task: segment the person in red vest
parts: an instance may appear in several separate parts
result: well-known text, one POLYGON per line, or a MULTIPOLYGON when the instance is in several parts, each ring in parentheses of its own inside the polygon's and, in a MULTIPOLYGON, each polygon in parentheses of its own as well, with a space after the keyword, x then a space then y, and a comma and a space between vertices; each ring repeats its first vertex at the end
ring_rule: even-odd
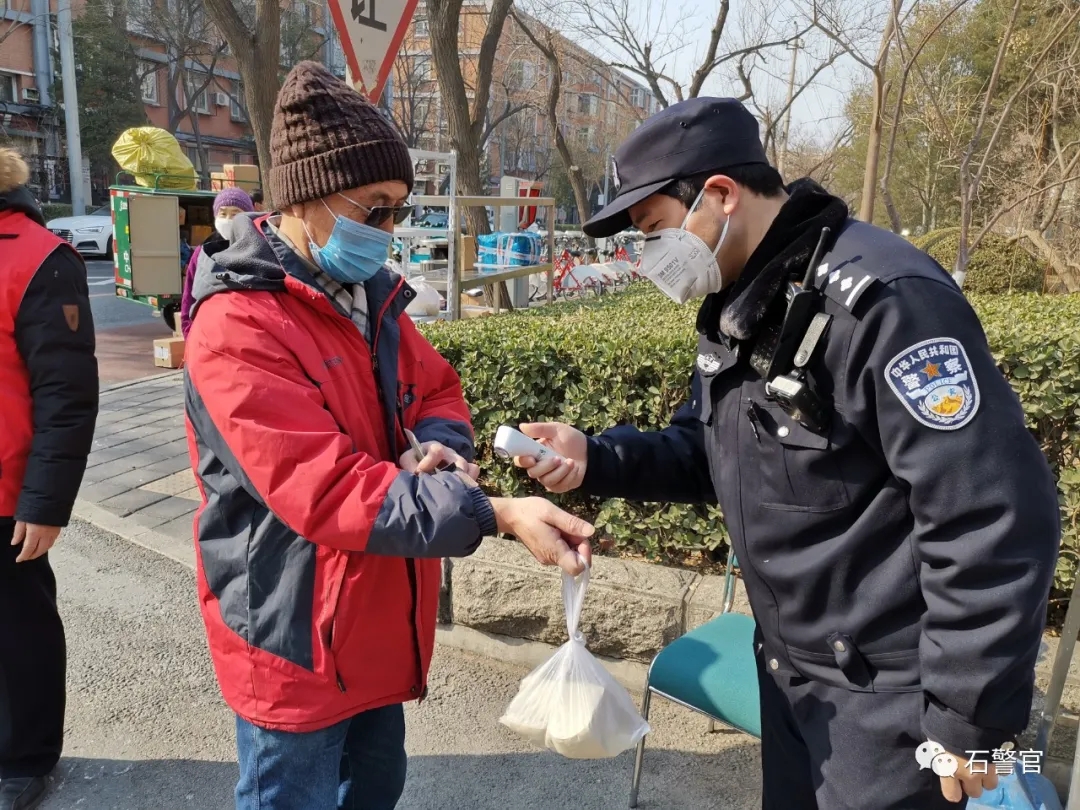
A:
POLYGON ((98 407, 98 373, 85 267, 77 251, 45 228, 41 211, 27 187, 27 165, 15 150, 0 149, 0 248, 4 257, 0 281, 0 556, 0 810, 27 810, 40 804, 46 789, 46 778, 60 759, 63 739, 66 655, 64 630, 56 605, 56 583, 47 555, 70 516, 91 448, 98 407))

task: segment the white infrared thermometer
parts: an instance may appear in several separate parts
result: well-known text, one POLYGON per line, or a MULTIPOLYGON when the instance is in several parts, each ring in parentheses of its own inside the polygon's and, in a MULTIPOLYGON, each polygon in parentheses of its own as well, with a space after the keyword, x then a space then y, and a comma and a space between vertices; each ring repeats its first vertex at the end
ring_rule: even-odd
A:
POLYGON ((519 431, 509 426, 503 425, 498 428, 494 443, 494 451, 497 456, 504 459, 527 456, 532 457, 539 461, 552 457, 561 458, 563 457, 550 448, 543 445, 519 431))

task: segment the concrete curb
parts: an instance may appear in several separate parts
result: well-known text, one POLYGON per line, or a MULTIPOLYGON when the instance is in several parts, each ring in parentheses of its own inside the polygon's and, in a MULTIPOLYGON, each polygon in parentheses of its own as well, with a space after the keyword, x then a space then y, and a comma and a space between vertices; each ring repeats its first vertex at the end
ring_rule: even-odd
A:
MULTIPOLYGON (((461 625, 440 625, 436 629, 436 643, 465 651, 481 656, 527 667, 533 669, 546 662, 557 649, 555 645, 487 633, 461 625)), ((642 694, 648 669, 647 665, 637 662, 596 655, 598 659, 620 684, 633 693, 642 694)))
MULTIPOLYGON (((486 657, 534 668, 548 659, 557 648, 555 645, 483 632, 463 625, 439 624, 436 630, 436 643, 486 657)), ((194 546, 145 527, 132 518, 119 516, 102 507, 80 498, 74 503, 73 516, 134 544, 172 560, 192 570, 196 568, 194 546)), ((640 693, 644 685, 648 667, 640 662, 616 659, 598 655, 598 659, 624 687, 633 692, 640 693)), ((489 538, 485 543, 509 543, 510 541, 489 538)))
POLYGON ((77 499, 73 509, 74 516, 97 527, 176 562, 192 570, 196 567, 194 546, 191 540, 186 542, 145 527, 130 517, 121 517, 102 507, 85 500, 77 499))
MULTIPOLYGON (((558 571, 540 567, 519 542, 488 537, 472 557, 445 561, 437 637, 439 643, 485 656, 536 667, 567 639, 558 571)), ((668 568, 635 560, 596 557, 581 624, 590 649, 627 688, 640 691, 650 659, 669 642, 718 615, 722 609, 723 577, 668 568)), ((179 539, 145 527, 132 517, 121 517, 94 503, 79 498, 72 515, 193 570, 196 566, 194 545, 191 539, 179 539)), ((1036 667, 1036 683, 1043 689, 1049 677, 1058 639, 1045 635, 1043 652, 1036 667)), ((1080 660, 1074 660, 1062 706, 1080 705, 1080 660)), ((751 615, 743 587, 737 585, 734 611, 751 615)))
MULTIPOLYGON (((723 612, 723 577, 619 558, 594 557, 589 587, 581 618, 581 628, 593 653, 646 665, 666 644, 723 612)), ((490 636, 559 645, 567 641, 566 622, 561 593, 561 575, 557 568, 541 568, 520 542, 488 537, 472 556, 450 562, 448 606, 445 597, 441 621, 474 629, 490 636)), ((737 587, 734 611, 750 614, 744 590, 737 587)))

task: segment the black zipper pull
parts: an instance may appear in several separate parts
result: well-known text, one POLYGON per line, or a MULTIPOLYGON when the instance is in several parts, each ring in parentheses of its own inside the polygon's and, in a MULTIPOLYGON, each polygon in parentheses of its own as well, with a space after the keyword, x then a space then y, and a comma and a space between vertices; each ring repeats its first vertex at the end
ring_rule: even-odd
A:
POLYGON ((760 436, 758 428, 758 420, 757 407, 755 403, 751 402, 748 406, 747 411, 747 416, 756 440, 760 443, 760 436))

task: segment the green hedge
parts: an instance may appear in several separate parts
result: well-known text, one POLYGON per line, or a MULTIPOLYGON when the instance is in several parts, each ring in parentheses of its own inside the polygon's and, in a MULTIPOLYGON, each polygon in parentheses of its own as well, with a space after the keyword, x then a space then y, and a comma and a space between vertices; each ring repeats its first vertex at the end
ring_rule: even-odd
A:
MULTIPOLYGON (((424 333, 459 371, 473 412, 484 482, 489 491, 515 495, 538 492, 537 486, 508 463, 493 457, 490 444, 498 425, 545 419, 564 421, 597 432, 616 424, 631 423, 645 429, 663 427, 686 396, 696 354, 695 307, 677 307, 645 282, 622 294, 581 303, 562 304, 505 315, 425 326, 424 333)), ((1030 425, 1059 475, 1066 548, 1077 551, 1080 519, 1080 309, 1080 296, 972 296, 998 360, 1022 399, 1030 425)), ((571 493, 557 500, 563 505, 596 522, 620 551, 668 561, 692 562, 697 552, 725 545, 727 536, 718 509, 668 505, 633 505, 620 501, 603 502, 571 493)), ((1071 580, 1076 558, 1070 552, 1059 567, 1060 585, 1071 580)))
POLYGON ((69 217, 73 215, 72 204, 56 203, 44 203, 42 207, 43 216, 47 222, 53 219, 69 217))
MULTIPOLYGON (((971 254, 964 284, 965 291, 970 293, 993 294, 1012 292, 1041 292, 1043 288, 1045 271, 1041 262, 1021 247, 1018 243, 998 234, 990 233, 980 241, 979 245, 971 254)), ((927 252, 948 271, 952 272, 959 249, 959 226, 932 231, 914 240, 915 246, 927 252)))

